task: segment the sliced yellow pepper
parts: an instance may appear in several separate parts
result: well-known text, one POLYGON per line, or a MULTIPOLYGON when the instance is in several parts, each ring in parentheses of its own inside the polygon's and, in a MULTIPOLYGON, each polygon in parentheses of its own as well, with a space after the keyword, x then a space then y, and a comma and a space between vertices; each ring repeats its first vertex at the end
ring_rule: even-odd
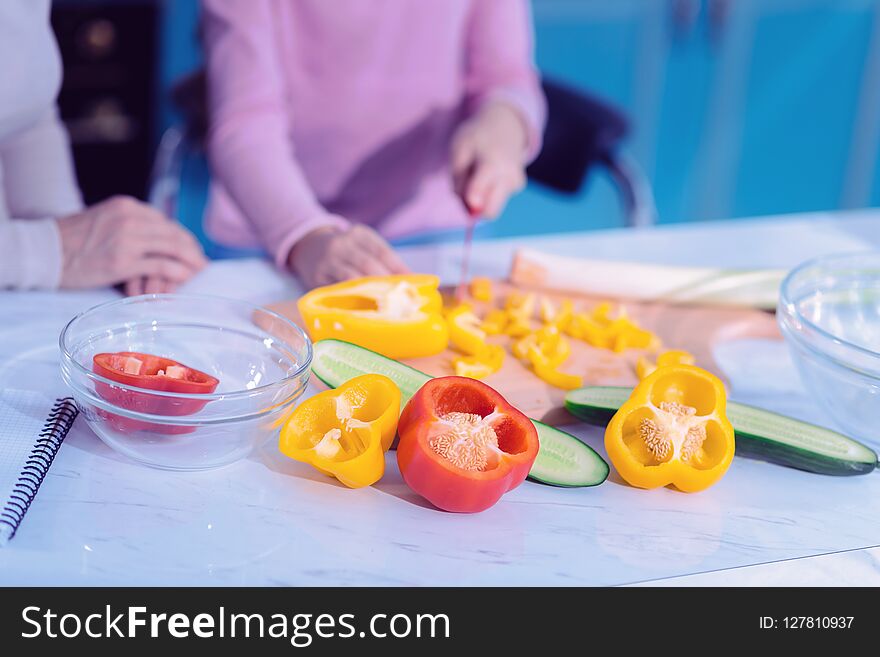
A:
POLYGON ((492 367, 496 371, 501 368, 505 359, 505 351, 503 347, 499 345, 489 345, 485 353, 483 354, 482 359, 492 367))
POLYGON ((549 323, 553 320, 557 313, 557 310, 554 303, 549 298, 542 296, 539 302, 539 316, 542 322, 549 323))
POLYGON ((550 325, 536 331, 536 334, 539 352, 547 364, 554 366, 560 364, 570 355, 571 349, 569 341, 563 336, 555 326, 550 325))
POLYGON ((590 313, 578 313, 574 314, 566 331, 571 335, 578 337, 588 344, 597 348, 612 350, 616 353, 621 353, 630 348, 649 349, 655 349, 659 347, 659 338, 653 333, 642 328, 630 319, 622 307, 617 318, 610 318, 611 306, 609 302, 602 302, 590 313))
POLYGON ((575 389, 583 386, 583 377, 563 372, 548 363, 535 359, 533 362, 533 367, 536 375, 546 382, 555 387, 567 390, 575 389))
POLYGON ((519 318, 527 322, 532 316, 534 311, 537 295, 532 292, 523 294, 515 293, 511 293, 506 300, 505 309, 509 312, 511 316, 519 318))
POLYGON ((337 388, 319 393, 308 399, 295 409, 282 428, 279 441, 280 451, 295 460, 307 463, 324 473, 334 477, 348 487, 355 488, 372 485, 382 477, 385 465, 384 452, 390 448, 395 435, 400 412, 401 392, 391 380, 381 375, 369 374, 354 378, 337 388))
POLYGON ((659 368, 638 384, 627 401, 620 408, 606 427, 605 445, 608 455, 621 477, 631 485, 645 489, 673 485, 684 492, 695 492, 707 488, 723 477, 731 463, 735 450, 734 430, 726 416, 726 393, 722 382, 709 372, 690 365, 672 365, 659 368))
POLYGON ((511 350, 515 357, 523 361, 528 361, 528 356, 530 348, 537 345, 537 337, 535 332, 530 332, 515 341, 511 344, 511 350))
POLYGON ((563 328, 566 334, 571 337, 577 339, 584 339, 583 331, 578 320, 576 315, 572 315, 568 320, 563 328))
POLYGON ((495 372, 493 368, 488 364, 479 360, 478 358, 471 356, 464 356, 453 359, 453 367, 455 375, 465 377, 476 379, 483 379, 495 372))
POLYGON ((657 358, 657 366, 661 367, 678 364, 693 365, 695 364, 695 358, 693 354, 684 350, 668 350, 661 353, 657 358))
POLYGON ((583 383, 582 377, 565 373, 558 370, 558 366, 567 359, 570 354, 570 343, 560 332, 558 328, 552 325, 548 325, 530 334, 513 343, 512 348, 514 355, 531 366, 538 377, 551 385, 564 389, 571 389, 582 387, 583 383))
POLYGON ((482 379, 498 371, 503 364, 505 353, 503 348, 499 345, 487 345, 485 352, 479 356, 464 356, 453 359, 453 365, 456 375, 478 379, 482 379))
POLYGON ((564 361, 570 354, 571 349, 569 341, 559 333, 558 329, 551 325, 538 330, 530 332, 511 344, 511 351, 519 359, 527 363, 531 362, 532 351, 544 362, 555 366, 564 361))
POLYGON ((571 323, 574 309, 572 301, 567 299, 562 302, 558 311, 548 322, 565 332, 571 323))
POLYGON ((487 315, 480 326, 487 335, 497 335, 503 333, 508 323, 508 313, 503 310, 492 310, 487 315))
POLYGON ((470 296, 475 300, 483 302, 491 302, 493 298, 493 287, 492 282, 490 279, 483 277, 476 277, 471 280, 469 288, 470 296))
POLYGON ((442 352, 448 345, 448 328, 442 316, 442 299, 438 289, 439 280, 436 276, 414 274, 363 278, 314 289, 299 299, 298 305, 305 327, 313 341, 329 338, 343 339, 396 359, 428 356, 442 352))
POLYGON ((640 356, 637 360, 636 367, 636 374, 640 380, 645 378, 657 369, 657 365, 644 356, 640 356))
POLYGON ((596 321, 610 320, 610 315, 612 308, 612 306, 610 302, 605 301, 598 304, 592 311, 592 316, 596 321))
POLYGON ((659 337, 655 334, 647 330, 635 327, 627 335, 627 343, 630 348, 653 350, 659 348, 661 343, 659 337))
POLYGON ((659 367, 681 364, 690 365, 695 365, 695 357, 689 352, 682 350, 668 350, 661 353, 657 358, 656 364, 652 362, 643 356, 638 359, 636 365, 636 372, 639 379, 643 379, 649 375, 659 367))
POLYGON ((595 320, 592 316, 583 313, 579 313, 574 316, 574 321, 577 325, 582 340, 591 346, 602 349, 610 349, 612 345, 611 338, 606 327, 595 320))
POLYGON ((488 346, 486 342, 487 334, 481 327, 481 321, 468 304, 462 304, 451 309, 448 313, 446 318, 448 326, 450 344, 458 350, 467 355, 477 356, 483 353, 488 346))
POLYGON ((504 333, 514 338, 521 338, 531 333, 532 329, 528 320, 514 316, 509 322, 504 331, 504 333))

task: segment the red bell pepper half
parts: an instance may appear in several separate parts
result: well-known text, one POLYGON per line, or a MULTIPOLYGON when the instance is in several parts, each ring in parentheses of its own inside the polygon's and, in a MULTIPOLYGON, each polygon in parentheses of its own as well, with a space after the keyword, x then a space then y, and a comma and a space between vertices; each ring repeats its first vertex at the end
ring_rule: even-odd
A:
MULTIPOLYGON (((131 387, 174 393, 195 394, 211 394, 220 382, 216 378, 172 359, 136 352, 97 353, 93 359, 93 371, 103 377, 131 387)), ((196 413, 206 405, 207 401, 166 397, 119 387, 96 381, 96 391, 102 398, 116 406, 133 411, 156 415, 181 416, 196 413)), ((168 434, 180 434, 195 431, 194 427, 162 425, 126 418, 104 411, 98 412, 119 431, 128 432, 147 430, 168 434)))
POLYGON ((524 481, 537 455, 539 443, 536 429, 527 417, 508 403, 499 393, 483 382, 465 377, 449 376, 431 379, 413 396, 404 409, 398 425, 399 441, 397 453, 398 465, 405 481, 414 490, 440 509, 456 512, 479 512, 492 506, 507 492, 524 481))

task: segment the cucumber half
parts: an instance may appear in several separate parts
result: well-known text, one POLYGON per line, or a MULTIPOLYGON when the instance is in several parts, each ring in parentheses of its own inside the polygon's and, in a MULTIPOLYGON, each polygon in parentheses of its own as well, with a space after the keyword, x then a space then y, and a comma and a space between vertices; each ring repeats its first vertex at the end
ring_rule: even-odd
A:
MULTIPOLYGON (((727 402, 727 415, 736 432, 736 454, 816 473, 840 476, 867 474, 877 467, 877 454, 870 448, 835 431, 744 404, 727 402)), ((591 424, 605 425, 630 395, 631 388, 593 386, 570 391, 565 397, 565 407, 575 416, 591 424)))
MULTIPOLYGON (((401 404, 405 405, 410 399, 431 377, 421 371, 362 347, 341 340, 325 339, 315 343, 311 368, 314 375, 329 387, 334 388, 357 376, 370 373, 385 375, 397 384, 402 396, 401 404)), ((532 419, 538 433, 540 449, 529 475, 530 479, 545 484, 564 487, 587 487, 601 484, 608 476, 609 466, 594 450, 572 435, 532 419)))

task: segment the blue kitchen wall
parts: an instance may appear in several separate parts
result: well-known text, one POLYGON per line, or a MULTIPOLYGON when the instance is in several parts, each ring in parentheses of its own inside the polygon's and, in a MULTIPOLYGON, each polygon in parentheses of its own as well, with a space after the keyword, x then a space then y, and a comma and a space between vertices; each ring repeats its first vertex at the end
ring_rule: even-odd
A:
MULTIPOLYGON (((880 204, 880 167, 875 166, 878 154, 880 93, 880 0, 614 0, 534 0, 538 65, 545 74, 585 87, 625 109, 635 124, 628 147, 652 180, 660 222, 693 221, 880 204)), ((484 235, 521 235, 533 232, 538 225, 543 233, 623 225, 623 216, 614 185, 600 172, 592 175, 584 191, 571 198, 532 185, 512 202, 501 220, 481 229, 484 235)), ((163 0, 165 7, 160 78, 164 85, 199 65, 201 58, 195 33, 199 15, 196 0, 163 0)), ((196 158, 186 163, 181 202, 182 219, 189 225, 198 224, 208 175, 203 162, 196 158)), ((168 126, 178 119, 166 101, 160 109, 160 124, 168 126)))

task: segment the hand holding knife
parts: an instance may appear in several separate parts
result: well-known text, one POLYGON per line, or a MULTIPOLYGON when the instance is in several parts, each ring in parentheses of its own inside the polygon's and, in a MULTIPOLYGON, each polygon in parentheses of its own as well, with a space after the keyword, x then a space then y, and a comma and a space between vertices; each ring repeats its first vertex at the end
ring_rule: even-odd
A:
POLYGON ((465 230, 461 279, 455 296, 461 298, 469 271, 470 251, 474 225, 479 218, 494 219, 500 214, 510 196, 525 185, 526 146, 528 142, 528 134, 525 122, 513 106, 497 100, 486 105, 475 115, 460 126, 453 139, 451 153, 451 170, 454 189, 467 209, 470 219, 465 230))

